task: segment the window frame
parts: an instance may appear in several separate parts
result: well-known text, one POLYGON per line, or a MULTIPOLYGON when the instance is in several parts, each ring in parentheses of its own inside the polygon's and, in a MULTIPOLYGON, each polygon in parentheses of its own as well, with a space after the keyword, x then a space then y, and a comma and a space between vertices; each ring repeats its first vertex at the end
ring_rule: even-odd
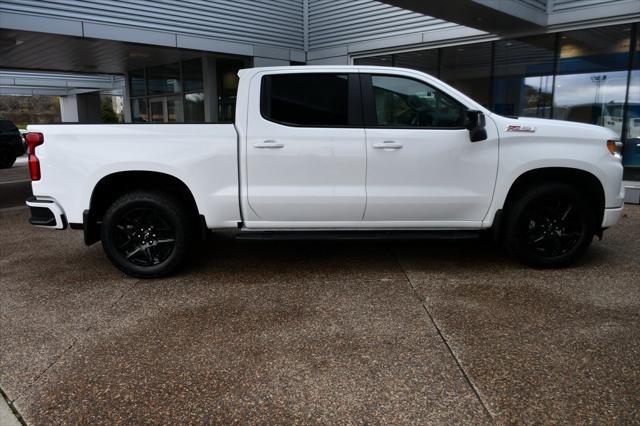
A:
POLYGON ((271 73, 265 74, 260 77, 260 96, 259 103, 260 115, 264 120, 284 126, 298 128, 364 128, 361 94, 361 73, 346 71, 336 71, 334 72, 307 72, 271 73), (291 75, 306 75, 310 76, 317 75, 347 75, 348 80, 347 99, 347 119, 348 123, 345 125, 311 125, 292 123, 273 119, 267 115, 268 105, 268 101, 270 98, 270 78, 274 76, 289 76, 291 75))
POLYGON ((418 130, 467 130, 465 126, 448 127, 428 126, 407 126, 381 125, 377 123, 377 118, 374 91, 372 77, 375 76, 401 78, 414 81, 428 86, 442 93, 466 111, 472 110, 467 106, 454 97, 448 94, 441 89, 427 82, 411 76, 383 72, 375 73, 364 73, 360 74, 361 89, 363 110, 363 117, 365 128, 403 129, 418 130))

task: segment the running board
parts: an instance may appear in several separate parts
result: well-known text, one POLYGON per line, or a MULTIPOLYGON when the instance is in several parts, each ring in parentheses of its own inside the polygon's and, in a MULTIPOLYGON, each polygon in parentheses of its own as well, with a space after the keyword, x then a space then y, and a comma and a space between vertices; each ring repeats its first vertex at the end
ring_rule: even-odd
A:
POLYGON ((439 240, 462 239, 478 239, 481 231, 476 230, 472 231, 455 231, 451 230, 435 231, 414 231, 410 230, 386 231, 324 231, 320 230, 316 231, 265 231, 243 230, 236 234, 235 238, 241 240, 439 240))

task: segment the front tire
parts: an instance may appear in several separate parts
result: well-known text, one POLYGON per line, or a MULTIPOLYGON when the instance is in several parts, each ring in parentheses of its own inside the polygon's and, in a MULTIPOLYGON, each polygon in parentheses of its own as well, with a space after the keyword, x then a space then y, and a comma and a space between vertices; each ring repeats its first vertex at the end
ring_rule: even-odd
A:
POLYGON ((592 241, 595 229, 595 217, 594 210, 587 198, 579 189, 565 183, 546 183, 526 189, 507 211, 504 239, 505 248, 511 256, 528 265, 542 268, 565 267, 575 263, 588 249, 592 241))
POLYGON ((161 192, 136 191, 124 195, 115 201, 104 214, 101 229, 101 238, 104 251, 113 264, 128 275, 139 278, 153 278, 169 275, 185 262, 194 238, 193 225, 188 209, 182 203, 170 196, 161 192))

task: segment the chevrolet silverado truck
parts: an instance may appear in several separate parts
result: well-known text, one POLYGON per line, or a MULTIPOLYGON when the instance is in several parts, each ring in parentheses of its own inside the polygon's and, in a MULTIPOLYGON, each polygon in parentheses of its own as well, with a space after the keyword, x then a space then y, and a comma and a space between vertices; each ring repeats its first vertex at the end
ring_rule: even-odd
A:
POLYGON ((138 277, 157 277, 173 273, 187 258, 191 246, 210 232, 241 238, 383 237, 413 233, 419 236, 490 233, 515 258, 533 267, 560 267, 572 264, 586 252, 594 236, 618 222, 623 206, 622 166, 616 133, 602 127, 562 121, 498 116, 450 86, 426 74, 414 70, 371 66, 305 66, 241 69, 234 124, 33 125, 26 136, 34 197, 28 199, 32 224, 57 229, 82 229, 87 246, 100 240, 109 259, 126 274, 138 277))

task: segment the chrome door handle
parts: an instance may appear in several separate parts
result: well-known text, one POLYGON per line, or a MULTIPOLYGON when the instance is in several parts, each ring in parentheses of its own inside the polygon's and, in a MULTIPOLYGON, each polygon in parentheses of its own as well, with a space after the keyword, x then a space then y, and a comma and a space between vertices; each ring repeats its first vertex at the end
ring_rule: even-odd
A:
POLYGON ((403 144, 393 141, 384 141, 384 142, 372 144, 373 148, 377 149, 394 150, 401 149, 403 148, 403 144))
POLYGON ((259 142, 255 144, 254 145, 255 148, 267 148, 272 149, 283 148, 285 144, 281 143, 277 143, 276 141, 272 140, 266 140, 263 142, 259 142))

